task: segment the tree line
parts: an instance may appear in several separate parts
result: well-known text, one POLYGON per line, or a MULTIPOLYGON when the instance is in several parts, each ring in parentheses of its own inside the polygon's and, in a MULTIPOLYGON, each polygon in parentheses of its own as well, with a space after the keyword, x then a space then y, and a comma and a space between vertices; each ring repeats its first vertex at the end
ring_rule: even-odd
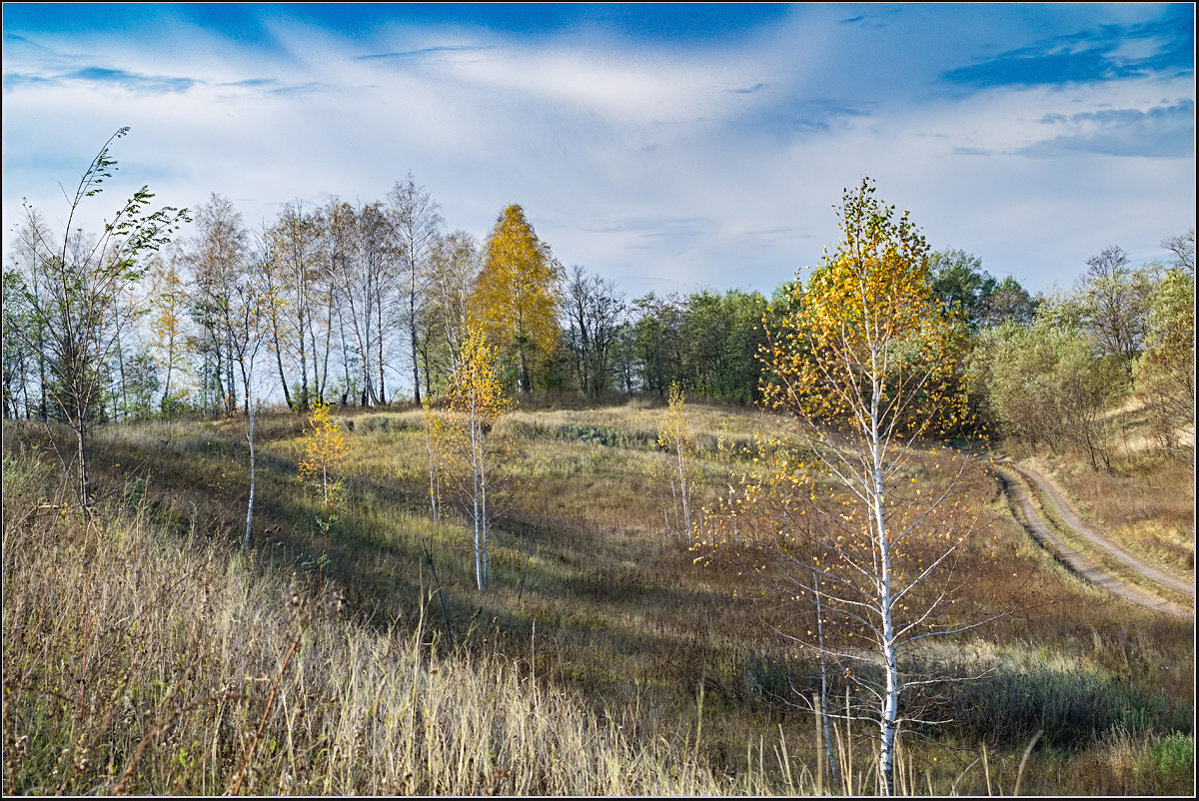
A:
MULTIPOLYGON (((273 221, 251 231, 232 201, 215 193, 190 213, 191 231, 144 253, 104 296, 92 335, 94 393, 86 413, 98 420, 129 419, 182 412, 216 415, 248 410, 245 389, 248 343, 260 327, 265 361, 260 391, 303 413, 316 403, 373 406, 437 396, 451 384, 468 330, 479 327, 499 349, 501 378, 508 389, 580 394, 595 399, 617 394, 664 393, 675 382, 694 394, 748 403, 756 396, 758 375, 753 358, 762 342, 760 324, 768 303, 760 294, 735 290, 627 299, 613 284, 577 265, 567 270, 538 236, 519 205, 507 206, 483 241, 463 230, 447 231, 437 203, 409 174, 381 200, 355 206, 335 198, 316 208, 287 202, 273 221), (251 297, 260 326, 246 325, 251 297)), ((59 240, 37 209, 27 208, 4 273, 4 330, 3 414, 7 418, 63 419, 60 381, 43 330, 56 289, 66 285, 53 266, 65 259, 47 244, 59 240)), ((102 262, 115 246, 73 231, 72 249, 93 246, 102 262)), ((73 266, 81 276, 91 268, 79 262, 73 266)))
POLYGON ((1182 456, 1180 446, 1188 429, 1193 437, 1195 399, 1194 376, 1195 342, 1194 230, 1162 240, 1168 261, 1153 259, 1136 267, 1120 246, 1109 246, 1087 260, 1087 270, 1071 289, 1043 294, 1021 319, 1015 317, 978 329, 967 363, 975 408, 983 424, 1034 449, 1073 450, 1086 458, 1094 469, 1110 468, 1119 430, 1108 412, 1121 398, 1138 400, 1151 437, 1162 451, 1182 456))
MULTIPOLYGON (((782 318, 794 304, 795 281, 783 283, 770 298, 737 289, 627 298, 613 283, 576 265, 567 270, 515 203, 502 210, 485 238, 447 227, 437 202, 410 172, 380 200, 354 205, 334 197, 318 207, 286 202, 273 220, 252 231, 230 199, 214 193, 192 212, 166 208, 156 220, 117 218, 99 235, 51 231, 39 211, 28 206, 4 273, 3 417, 101 421, 185 412, 212 415, 249 411, 249 366, 259 356, 256 395, 275 398, 301 414, 317 403, 370 406, 440 397, 451 385, 469 332, 478 328, 497 350, 497 368, 505 389, 604 398, 648 392, 664 398, 673 384, 690 396, 749 403, 761 398, 765 322, 782 318)), ((971 414, 959 426, 1019 438, 1035 448, 1076 444, 1097 466, 1108 459, 1110 435, 1101 413, 1116 395, 1134 391, 1146 399, 1162 445, 1172 446, 1193 408, 1194 231, 1163 241, 1169 260, 1133 267, 1120 247, 1108 247, 1088 261, 1088 272, 1074 289, 1033 296, 1012 277, 996 279, 973 254, 953 248, 927 254, 933 291, 954 319, 968 356, 971 414)), ((116 166, 105 145, 71 203, 71 213, 98 192, 116 166)), ((121 213, 144 208, 153 196, 144 188, 121 213)))

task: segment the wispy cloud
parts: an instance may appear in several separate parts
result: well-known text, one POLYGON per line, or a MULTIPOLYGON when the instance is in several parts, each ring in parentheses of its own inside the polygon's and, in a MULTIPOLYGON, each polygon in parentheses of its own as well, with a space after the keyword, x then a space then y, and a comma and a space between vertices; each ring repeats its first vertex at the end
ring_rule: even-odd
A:
POLYGON ((1114 63, 1109 57, 1107 49, 1093 49, 1077 52, 1046 54, 1038 49, 1026 49, 1005 54, 994 60, 949 71, 942 76, 948 81, 979 86, 1059 84, 1113 79, 1140 75, 1142 70, 1114 63))
POLYGON ((1146 110, 1134 109, 1105 109, 1068 115, 1052 114, 1042 117, 1040 122, 1062 133, 1022 149, 1020 154, 1037 158, 1051 158, 1064 152, 1084 152, 1113 156, 1163 158, 1185 158, 1194 154, 1195 105, 1193 100, 1188 99, 1174 104, 1155 106, 1146 110))
POLYGON ((75 71, 64 77, 68 79, 73 79, 115 86, 134 92, 179 92, 187 90, 201 82, 190 78, 132 73, 124 70, 99 67, 87 67, 75 71))
POLYGON ((758 82, 751 86, 742 88, 727 89, 725 92, 733 94, 753 94, 764 90, 770 87, 770 83, 758 82))
POLYGON ((404 63, 425 60, 432 58, 489 51, 495 48, 489 45, 452 45, 450 46, 435 46, 399 52, 376 53, 354 56, 356 61, 369 61, 393 63, 404 63))
POLYGON ((1175 74, 1193 74, 1193 18, 1189 25, 1185 19, 1169 19, 1129 25, 1108 25, 1041 40, 1030 46, 1004 52, 991 59, 946 71, 940 76, 947 82, 978 86, 1065 84, 1123 79, 1143 76, 1152 72, 1165 71, 1175 74))
POLYGON ((278 79, 270 78, 251 78, 247 79, 221 83, 220 86, 242 88, 270 88, 280 85, 278 79))
POLYGON ((270 94, 278 96, 295 95, 300 95, 324 92, 337 91, 337 88, 325 83, 313 81, 290 84, 277 83, 267 88, 267 90, 270 94))
POLYGON ((136 93, 151 94, 184 92, 204 82, 192 78, 134 73, 123 70, 94 66, 77 69, 67 73, 50 75, 44 74, 4 73, 5 89, 34 86, 49 87, 70 83, 80 83, 113 87, 136 93))
POLYGON ((5 231, 22 196, 51 212, 60 201, 55 185, 120 125, 134 128, 116 154, 129 178, 146 175, 164 202, 192 206, 215 191, 236 199, 247 221, 269 221, 287 199, 319 204, 333 194, 355 203, 375 200, 410 169, 440 202, 448 225, 484 236, 505 204, 518 202, 563 262, 582 264, 635 292, 738 286, 767 292, 840 238, 831 206, 866 174, 877 180, 881 197, 911 211, 935 247, 951 244, 976 252, 993 274, 1014 273, 1034 290, 1053 279, 1067 284, 1096 240, 1120 242, 1133 256, 1193 221, 1193 59, 1192 10, 1135 5, 1038 6, 907 4, 895 6, 795 6, 726 20, 720 6, 703 6, 701 25, 674 6, 620 6, 616 25, 607 6, 488 6, 474 17, 455 6, 357 5, 336 25, 341 6, 319 4, 320 13, 237 4, 231 17, 204 24, 195 9, 128 4, 143 21, 133 34, 121 27, 35 30, 12 25, 6 6, 3 62, 5 231), (653 15, 675 18, 659 36, 653 15))
POLYGON ((631 216, 600 221, 597 225, 588 226, 588 230, 601 233, 630 233, 642 238, 652 238, 699 235, 712 232, 717 224, 715 220, 704 217, 631 216))

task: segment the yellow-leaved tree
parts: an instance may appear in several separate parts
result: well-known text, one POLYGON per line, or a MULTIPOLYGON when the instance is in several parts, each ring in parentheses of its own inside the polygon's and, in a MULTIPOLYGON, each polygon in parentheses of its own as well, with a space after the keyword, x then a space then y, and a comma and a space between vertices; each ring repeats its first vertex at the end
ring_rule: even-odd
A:
POLYGON ((337 518, 335 512, 344 500, 345 489, 341 479, 340 472, 348 452, 348 440, 343 430, 331 417, 329 407, 319 401, 312 407, 308 418, 303 442, 304 455, 298 466, 300 481, 313 480, 318 483, 322 493, 322 515, 317 518, 317 525, 324 537, 323 551, 320 564, 322 571, 327 554, 330 529, 337 518))
MULTIPOLYGON (((437 442, 447 450, 448 462, 447 478, 473 527, 477 589, 482 593, 488 581, 487 541, 489 525, 495 509, 488 509, 490 473, 495 456, 489 435, 509 405, 496 372, 497 350, 488 344, 484 331, 471 327, 467 334, 455 374, 447 393, 448 414, 445 424, 429 442, 432 449, 437 442)), ((438 477, 434 472, 431 476, 431 492, 435 489, 438 477)))
POLYGON ((504 358, 513 360, 519 371, 520 389, 527 393, 532 389, 532 367, 538 359, 552 352, 559 335, 558 317, 563 271, 546 244, 538 239, 521 206, 512 203, 501 213, 485 245, 484 262, 471 296, 468 311, 468 321, 471 327, 482 330, 504 358))
POLYGON ((666 470, 670 481, 673 516, 664 503, 663 508, 668 530, 672 529, 680 539, 685 535, 691 543, 692 533, 691 504, 695 486, 694 475, 695 469, 692 452, 694 435, 686 409, 684 394, 678 382, 672 382, 669 389, 668 408, 658 432, 658 446, 666 451, 669 464, 666 470))
POLYGON ((327 405, 317 402, 312 408, 307 421, 304 439, 304 456, 299 465, 299 472, 302 479, 314 479, 320 482, 325 509, 332 509, 339 503, 342 487, 338 473, 348 451, 347 438, 338 424, 332 419, 327 405))
POLYGON ((922 672, 909 657, 919 642, 982 624, 957 618, 951 596, 960 551, 976 520, 952 492, 966 459, 947 455, 951 478, 931 492, 915 485, 910 463, 916 446, 952 428, 968 412, 959 359, 962 335, 932 292, 926 242, 908 217, 877 199, 868 179, 855 190, 845 190, 839 212, 843 240, 804 284, 799 281, 766 319, 768 344, 762 349, 764 405, 788 420, 789 436, 762 441, 756 470, 737 495, 709 516, 702 557, 746 560, 763 587, 794 608, 789 637, 822 659, 838 661, 857 698, 846 697, 846 717, 873 720, 878 735, 880 793, 894 793, 893 764, 897 736, 906 721, 900 714, 901 694, 945 679, 922 672))
POLYGON ((186 288, 178 270, 181 259, 176 251, 169 259, 159 257, 154 259, 151 270, 152 292, 149 325, 159 362, 165 369, 165 378, 160 408, 168 414, 173 410, 176 400, 186 398, 185 393, 179 391, 180 380, 173 388, 171 379, 186 367, 184 355, 186 336, 184 329, 183 314, 187 298, 186 288))

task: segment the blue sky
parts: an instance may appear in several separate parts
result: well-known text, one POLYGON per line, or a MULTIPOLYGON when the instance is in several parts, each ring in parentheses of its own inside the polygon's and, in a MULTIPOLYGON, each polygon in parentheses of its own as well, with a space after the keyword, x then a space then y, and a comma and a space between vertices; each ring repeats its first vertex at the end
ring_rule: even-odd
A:
POLYGON ((108 135, 124 125, 133 130, 112 149, 122 171, 90 209, 90 226, 134 189, 148 183, 162 203, 195 207, 215 191, 234 201, 251 227, 270 220, 286 200, 318 205, 333 195, 361 204, 379 199, 409 171, 440 202, 447 225, 484 237, 504 205, 518 202, 560 260, 612 279, 628 297, 709 287, 770 291, 839 241, 834 211, 843 190, 869 175, 884 200, 909 211, 934 248, 955 247, 974 253, 994 275, 1013 275, 1033 291, 1072 286, 1092 254, 1119 244, 1138 262, 1165 257, 1159 241, 1195 225, 1194 13, 1192 4, 437 5, 433 4, 5 4, 3 8, 3 214, 6 252, 25 197, 53 223, 66 216, 60 183, 70 188, 108 135))

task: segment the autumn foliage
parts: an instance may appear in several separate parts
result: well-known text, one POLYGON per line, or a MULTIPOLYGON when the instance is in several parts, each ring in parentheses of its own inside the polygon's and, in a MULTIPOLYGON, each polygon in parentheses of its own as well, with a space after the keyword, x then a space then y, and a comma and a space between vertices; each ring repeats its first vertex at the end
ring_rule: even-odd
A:
POLYGON ((913 447, 927 437, 955 427, 968 413, 959 356, 960 330, 932 291, 927 244, 907 216, 875 199, 873 186, 867 181, 845 194, 839 211, 844 240, 804 285, 796 281, 784 306, 767 319, 765 405, 791 423, 791 435, 760 441, 756 473, 746 479, 740 493, 712 511, 699 562, 725 552, 749 568, 760 586, 797 610, 789 637, 822 659, 842 661, 858 695, 847 715, 871 720, 878 727, 880 779, 890 794, 895 744, 904 722, 899 717, 900 695, 938 680, 920 673, 910 660, 916 641, 970 627, 953 617, 952 594, 957 554, 973 527, 972 510, 958 507, 951 492, 963 460, 949 456, 948 485, 922 497, 909 473, 913 447))
POLYGON ((562 270, 545 243, 539 240, 520 206, 513 204, 505 208, 486 242, 483 267, 477 279, 468 311, 468 319, 472 327, 480 329, 500 350, 504 358, 513 360, 518 368, 521 388, 528 393, 532 386, 531 371, 537 359, 551 352, 559 335, 557 315, 561 292, 562 270))
POLYGON ((326 509, 338 504, 340 484, 336 477, 346 457, 348 447, 346 435, 331 417, 328 405, 317 403, 312 409, 307 420, 304 441, 304 457, 299 464, 299 475, 302 480, 313 479, 319 481, 326 509))
POLYGON ((812 275, 807 287, 797 280, 790 288, 789 309, 767 328, 769 343, 762 354, 770 379, 764 388, 767 408, 787 412, 806 425, 835 425, 869 438, 876 427, 888 442, 933 433, 962 421, 968 412, 959 363, 962 334, 933 293, 927 260, 929 247, 904 213, 898 220, 872 196, 874 188, 864 182, 858 193, 846 197, 843 215, 844 242, 812 275))
MULTIPOLYGON (((467 518, 473 524, 477 587, 480 592, 486 587, 488 579, 487 540, 490 520, 494 515, 493 490, 495 453, 490 433, 499 418, 509 407, 496 371, 497 352, 488 342, 483 331, 472 328, 468 332, 456 373, 446 396, 450 413, 444 426, 437 428, 436 438, 429 438, 431 457, 435 446, 443 449, 448 477, 467 518)), ((438 477, 431 470, 431 493, 438 477)))

